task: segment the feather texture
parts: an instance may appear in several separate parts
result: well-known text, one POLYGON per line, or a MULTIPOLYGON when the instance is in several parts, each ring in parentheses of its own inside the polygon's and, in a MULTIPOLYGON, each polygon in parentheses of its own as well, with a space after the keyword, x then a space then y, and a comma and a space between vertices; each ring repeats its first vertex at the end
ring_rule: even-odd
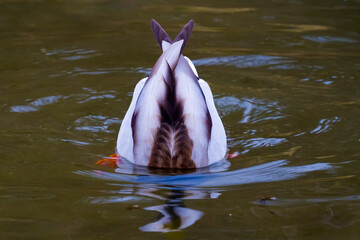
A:
POLYGON ((133 99, 122 123, 118 137, 117 150, 119 154, 135 164, 155 168, 190 169, 207 166, 222 159, 226 154, 226 137, 223 125, 215 107, 211 90, 205 81, 199 80, 197 72, 191 60, 183 56, 182 52, 192 32, 193 26, 193 19, 188 22, 173 41, 161 26, 153 19, 151 25, 155 37, 163 51, 153 68, 148 78, 140 81, 135 88, 133 99))

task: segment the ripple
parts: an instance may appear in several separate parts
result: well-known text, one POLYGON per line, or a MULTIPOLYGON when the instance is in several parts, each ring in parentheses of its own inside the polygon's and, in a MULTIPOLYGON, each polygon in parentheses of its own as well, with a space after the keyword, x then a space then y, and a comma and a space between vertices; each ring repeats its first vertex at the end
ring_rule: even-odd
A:
POLYGON ((265 147, 271 147, 277 145, 278 145, 287 141, 285 138, 253 138, 251 139, 245 140, 237 142, 237 144, 239 144, 243 145, 243 147, 247 149, 251 149, 265 147))
POLYGON ((255 11, 257 9, 253 8, 245 8, 247 7, 241 8, 234 8, 236 7, 228 8, 222 8, 218 7, 214 8, 215 7, 195 6, 174 6, 154 5, 150 5, 152 6, 146 6, 141 8, 145 10, 161 9, 164 11, 179 12, 202 13, 206 13, 219 14, 224 13, 228 14, 235 13, 239 13, 251 11, 255 11))
POLYGON ((62 60, 71 61, 89 58, 102 55, 95 50, 79 49, 73 49, 69 50, 63 49, 56 49, 48 51, 46 49, 42 49, 46 56, 53 56, 62 60))
POLYGON ((84 103, 94 100, 108 98, 115 98, 115 96, 110 94, 102 94, 104 95, 92 96, 84 100, 77 102, 81 104, 84 103))
POLYGON ((229 66, 233 66, 239 68, 249 68, 269 66, 290 63, 296 62, 294 60, 290 60, 284 57, 277 56, 255 55, 247 55, 243 56, 239 55, 234 55, 232 56, 227 56, 208 58, 199 59, 193 60, 194 66, 216 66, 220 65, 229 66))
POLYGON ((278 65, 269 67, 269 69, 273 70, 276 69, 284 70, 297 69, 297 70, 304 69, 304 67, 302 66, 297 65, 293 64, 286 64, 282 65, 278 65))
MULTIPOLYGON (((98 204, 110 203, 123 202, 139 202, 148 201, 153 199, 166 200, 170 196, 174 194, 172 192, 164 191, 164 189, 160 187, 155 188, 151 185, 147 184, 133 185, 129 186, 129 184, 111 184, 121 188, 120 190, 114 191, 100 191, 104 194, 110 194, 113 196, 88 197, 83 201, 98 204)), ((205 189, 189 188, 181 194, 181 199, 216 199, 223 194, 216 189, 205 189)), ((166 188, 169 190, 174 190, 174 188, 166 188)))
POLYGON ((63 98, 63 96, 59 95, 55 96, 49 96, 40 98, 31 102, 27 105, 22 105, 12 106, 10 109, 11 112, 27 112, 38 111, 41 107, 52 104, 58 102, 59 99, 63 98))
POLYGON ((353 39, 341 37, 322 36, 302 36, 303 39, 309 40, 314 42, 325 43, 337 42, 344 43, 357 43, 358 41, 353 39))
POLYGON ((144 198, 143 198, 135 196, 112 196, 108 197, 89 197, 84 201, 87 202, 95 204, 103 204, 111 203, 130 202, 142 202, 146 199, 144 198))
POLYGON ((100 115, 90 115, 83 117, 79 118, 74 122, 75 126, 75 129, 83 131, 98 132, 103 132, 107 133, 114 132, 108 128, 112 125, 119 125, 122 121, 118 118, 113 118, 100 115))
POLYGON ((340 118, 338 117, 335 117, 327 119, 326 118, 319 121, 319 125, 314 129, 309 132, 317 134, 322 133, 329 131, 334 124, 340 121, 340 118))
POLYGON ((318 79, 314 81, 319 82, 325 85, 330 85, 335 81, 330 80, 318 79))
POLYGON ((37 99, 33 101, 26 105, 21 105, 11 106, 10 109, 11 112, 16 112, 20 113, 31 112, 40 110, 43 106, 50 105, 59 102, 59 100, 70 99, 74 99, 74 101, 76 101, 80 104, 86 103, 90 101, 102 99, 109 99, 107 98, 114 99, 116 96, 113 94, 117 92, 113 90, 103 91, 98 91, 88 88, 83 87, 83 91, 84 90, 88 93, 82 93, 74 94, 67 96, 58 95, 52 96, 48 96, 37 99))
POLYGON ((83 87, 82 89, 86 91, 88 93, 74 94, 67 97, 68 98, 76 98, 77 102, 80 104, 86 103, 90 101, 101 99, 105 99, 108 98, 112 99, 116 97, 116 96, 113 94, 117 92, 115 90, 99 91, 89 88, 83 87))
MULTIPOLYGON (((266 201, 266 205, 273 206, 285 206, 298 205, 302 205, 310 203, 322 203, 326 202, 343 201, 359 201, 360 199, 360 195, 351 195, 353 196, 349 196, 330 198, 320 198, 300 199, 278 199, 271 201, 266 201)), ((260 205, 262 205, 263 204, 259 201, 253 201, 252 203, 260 205)))
POLYGON ((24 105, 20 105, 16 106, 12 106, 10 109, 11 112, 29 112, 36 111, 39 109, 37 108, 32 106, 24 105))
POLYGON ((223 116, 239 111, 244 103, 243 101, 235 97, 231 96, 224 96, 226 97, 222 97, 214 99, 216 105, 218 110, 222 116, 223 116))
POLYGON ((279 27, 278 31, 292 32, 299 33, 311 31, 324 31, 329 29, 329 27, 324 25, 303 24, 293 24, 277 23, 273 23, 275 22, 267 24, 277 27, 279 27))
POLYGON ((194 173, 179 175, 166 175, 168 176, 151 174, 147 175, 132 175, 116 173, 111 173, 97 170, 91 171, 77 171, 74 173, 86 176, 101 179, 113 181, 148 184, 184 187, 219 187, 241 185, 255 183, 280 181, 294 179, 311 172, 323 170, 330 170, 334 167, 329 163, 318 163, 300 166, 287 166, 289 162, 285 160, 278 160, 275 161, 250 167, 232 171, 212 173, 194 173))
POLYGON ((75 68, 74 68, 72 72, 70 72, 72 76, 85 75, 100 75, 112 73, 119 72, 121 72, 125 70, 125 68, 118 67, 112 68, 104 68, 86 69, 77 67, 75 68))
POLYGON ((60 139, 61 141, 66 142, 70 142, 76 145, 88 145, 91 143, 80 141, 69 139, 60 139))
POLYGON ((103 68, 100 68, 88 69, 77 67, 76 67, 71 70, 64 70, 58 73, 52 74, 51 73, 50 77, 61 77, 66 76, 75 77, 81 75, 102 75, 116 73, 122 72, 131 73, 141 73, 147 75, 149 75, 152 69, 153 68, 135 67, 130 68, 124 67, 103 68))
POLYGON ((262 121, 279 119, 284 117, 280 111, 282 108, 278 104, 278 102, 272 101, 262 100, 253 98, 251 99, 247 98, 239 99, 235 97, 231 96, 227 96, 223 97, 214 99, 217 106, 221 116, 225 116, 235 112, 243 112, 243 119, 238 123, 256 123, 262 121))

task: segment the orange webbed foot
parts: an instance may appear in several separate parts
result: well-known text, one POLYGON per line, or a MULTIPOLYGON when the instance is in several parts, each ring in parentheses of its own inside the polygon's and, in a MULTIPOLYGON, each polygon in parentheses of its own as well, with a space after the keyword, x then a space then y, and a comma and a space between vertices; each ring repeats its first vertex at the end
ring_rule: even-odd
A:
POLYGON ((113 154, 108 157, 103 159, 96 162, 96 165, 100 165, 114 168, 117 166, 118 161, 120 161, 120 155, 116 154, 113 154))
POLYGON ((231 159, 237 157, 240 153, 236 151, 237 152, 232 153, 228 153, 227 158, 227 159, 231 159))

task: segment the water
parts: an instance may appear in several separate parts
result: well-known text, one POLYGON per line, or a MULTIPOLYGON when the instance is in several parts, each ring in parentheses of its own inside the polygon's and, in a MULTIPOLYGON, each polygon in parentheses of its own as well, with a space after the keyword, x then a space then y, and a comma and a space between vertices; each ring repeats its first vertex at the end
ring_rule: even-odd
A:
POLYGON ((243 1, 171 1, 77 1, 0 1, 0 152, 2 157, 0 172, 0 239, 277 239, 358 239, 360 223, 360 183, 358 174, 360 154, 360 64, 359 1, 243 1), (238 151, 241 155, 211 168, 181 174, 151 171, 126 164, 116 170, 95 165, 96 161, 113 153, 118 130, 131 99, 133 89, 137 81, 148 74, 160 53, 150 29, 150 18, 155 18, 173 37, 190 18, 195 19, 194 31, 184 53, 193 60, 201 77, 208 81, 227 132, 230 152, 238 151))

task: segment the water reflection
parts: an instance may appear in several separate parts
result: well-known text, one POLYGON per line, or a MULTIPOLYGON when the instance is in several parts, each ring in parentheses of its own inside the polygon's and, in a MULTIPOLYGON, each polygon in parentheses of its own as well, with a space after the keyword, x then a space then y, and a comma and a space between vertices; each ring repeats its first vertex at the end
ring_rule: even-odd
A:
MULTIPOLYGON (((105 197, 90 197, 86 199, 86 201, 94 204, 121 203, 128 202, 128 203, 147 202, 156 199, 164 201, 164 204, 160 205, 150 206, 143 208, 145 210, 158 212, 160 214, 153 220, 148 221, 154 221, 138 228, 142 231, 149 232, 166 232, 182 230, 192 225, 200 219, 205 214, 201 211, 193 209, 186 206, 184 200, 193 199, 217 199, 221 194, 220 190, 214 189, 182 188, 170 186, 157 186, 150 184, 131 185, 127 184, 111 184, 123 189, 116 191, 104 191, 103 194, 113 194, 113 196, 105 197)), ((133 205, 137 207, 130 207, 127 209, 138 208, 138 205, 133 205)))
POLYGON ((182 199, 186 196, 185 191, 180 189, 170 189, 170 195, 164 204, 165 205, 160 205, 143 208, 146 210, 159 212, 160 214, 156 221, 145 225, 139 228, 141 231, 150 232, 163 232, 176 231, 184 229, 192 225, 203 216, 203 212, 186 207, 182 199))
POLYGON ((227 186, 232 186, 263 182, 271 182, 288 180, 297 178, 311 172, 318 171, 330 170, 334 168, 331 163, 317 163, 300 166, 289 166, 289 162, 285 160, 279 160, 232 171, 228 171, 229 163, 225 161, 216 165, 216 164, 205 169, 199 169, 190 173, 179 174, 177 171, 172 173, 161 171, 156 171, 143 167, 138 167, 122 159, 119 163, 115 173, 96 170, 92 171, 78 171, 75 173, 85 176, 112 181, 111 185, 122 187, 120 191, 107 191, 106 194, 116 194, 116 196, 91 198, 86 199, 91 203, 98 204, 120 202, 146 202, 146 200, 156 199, 164 201, 164 204, 147 207, 143 210, 155 211, 160 214, 156 220, 139 228, 140 230, 150 232, 166 232, 184 229, 192 225, 203 216, 203 212, 185 206, 184 200, 193 199, 218 199, 226 189, 227 186))
POLYGON ((211 170, 211 166, 208 170, 199 169, 197 172, 178 175, 166 175, 152 174, 148 170, 146 174, 146 168, 140 168, 135 166, 130 170, 125 170, 120 167, 117 173, 106 172, 97 170, 89 171, 78 171, 75 173, 82 175, 106 180, 145 184, 151 184, 172 186, 181 187, 221 187, 247 184, 265 182, 273 182, 294 179, 311 172, 322 170, 329 170, 334 168, 331 163, 317 163, 299 166, 288 166, 290 161, 284 160, 278 160, 274 161, 249 167, 230 171, 225 171, 221 172, 218 168, 211 170), (136 174, 142 174, 140 175, 127 174, 131 172, 131 171, 136 174), (122 173, 124 171, 128 171, 126 174, 122 173))

